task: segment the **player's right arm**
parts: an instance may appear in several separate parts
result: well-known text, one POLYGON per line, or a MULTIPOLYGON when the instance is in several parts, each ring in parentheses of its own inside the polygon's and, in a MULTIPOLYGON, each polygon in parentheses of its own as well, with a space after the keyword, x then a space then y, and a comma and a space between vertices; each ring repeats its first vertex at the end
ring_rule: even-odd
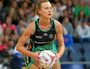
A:
POLYGON ((37 57, 36 59, 37 53, 35 56, 35 53, 28 51, 24 46, 24 45, 29 38, 30 40, 30 36, 34 34, 35 30, 34 26, 35 28, 35 23, 33 22, 31 22, 26 29, 22 35, 19 39, 19 40, 16 46, 16 50, 20 52, 22 54, 26 56, 28 56, 32 58, 37 61, 37 57))

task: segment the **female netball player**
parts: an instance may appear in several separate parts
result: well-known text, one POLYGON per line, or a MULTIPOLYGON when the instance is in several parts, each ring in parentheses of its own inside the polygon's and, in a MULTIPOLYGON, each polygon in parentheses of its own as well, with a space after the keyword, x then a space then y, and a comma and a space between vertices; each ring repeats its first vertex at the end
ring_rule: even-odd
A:
MULTIPOLYGON (((57 56, 59 60, 63 54, 65 49, 63 37, 62 28, 61 24, 57 21, 51 18, 53 13, 53 8, 51 4, 48 0, 43 0, 39 2, 38 2, 36 6, 36 12, 39 16, 41 18, 36 19, 28 25, 28 26, 25 31, 20 38, 16 46, 16 49, 24 55, 30 57, 31 59, 30 58, 30 63, 28 65, 28 69, 40 69, 39 64, 38 52, 44 50, 50 50, 55 52, 57 50, 57 56), (31 40, 31 45, 32 47, 30 51, 27 50, 27 48, 26 50, 24 46, 25 42, 29 39, 31 40), (58 50, 56 48, 55 40, 59 41, 58 42, 58 50)), ((59 69, 61 68, 59 63, 55 63, 52 67, 52 69, 59 69)))

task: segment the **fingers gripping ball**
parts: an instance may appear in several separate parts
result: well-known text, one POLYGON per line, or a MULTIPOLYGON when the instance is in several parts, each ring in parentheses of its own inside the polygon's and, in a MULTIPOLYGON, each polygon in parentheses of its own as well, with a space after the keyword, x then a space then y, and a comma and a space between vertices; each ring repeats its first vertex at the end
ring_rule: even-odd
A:
POLYGON ((56 54, 53 52, 49 50, 43 50, 45 51, 41 51, 39 54, 40 62, 40 67, 43 68, 48 68, 53 67, 51 66, 55 63, 56 59, 56 54))

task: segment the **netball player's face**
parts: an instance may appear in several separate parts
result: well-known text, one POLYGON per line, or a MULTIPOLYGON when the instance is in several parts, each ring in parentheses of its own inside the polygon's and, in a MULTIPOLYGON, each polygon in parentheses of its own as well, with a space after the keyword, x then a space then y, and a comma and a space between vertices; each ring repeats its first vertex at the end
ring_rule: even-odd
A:
POLYGON ((41 4, 41 8, 40 8, 39 12, 41 16, 41 17, 50 18, 52 17, 52 13, 53 9, 51 4, 49 3, 51 2, 45 2, 41 4))

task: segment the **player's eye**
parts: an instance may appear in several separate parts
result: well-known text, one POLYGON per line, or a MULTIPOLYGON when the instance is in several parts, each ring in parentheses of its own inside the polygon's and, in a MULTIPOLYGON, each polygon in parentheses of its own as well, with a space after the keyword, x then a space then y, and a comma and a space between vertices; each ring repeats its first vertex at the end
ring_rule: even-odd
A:
POLYGON ((50 7, 46 7, 45 10, 52 10, 54 8, 50 7))
POLYGON ((50 7, 50 9, 53 9, 53 7, 50 7))

